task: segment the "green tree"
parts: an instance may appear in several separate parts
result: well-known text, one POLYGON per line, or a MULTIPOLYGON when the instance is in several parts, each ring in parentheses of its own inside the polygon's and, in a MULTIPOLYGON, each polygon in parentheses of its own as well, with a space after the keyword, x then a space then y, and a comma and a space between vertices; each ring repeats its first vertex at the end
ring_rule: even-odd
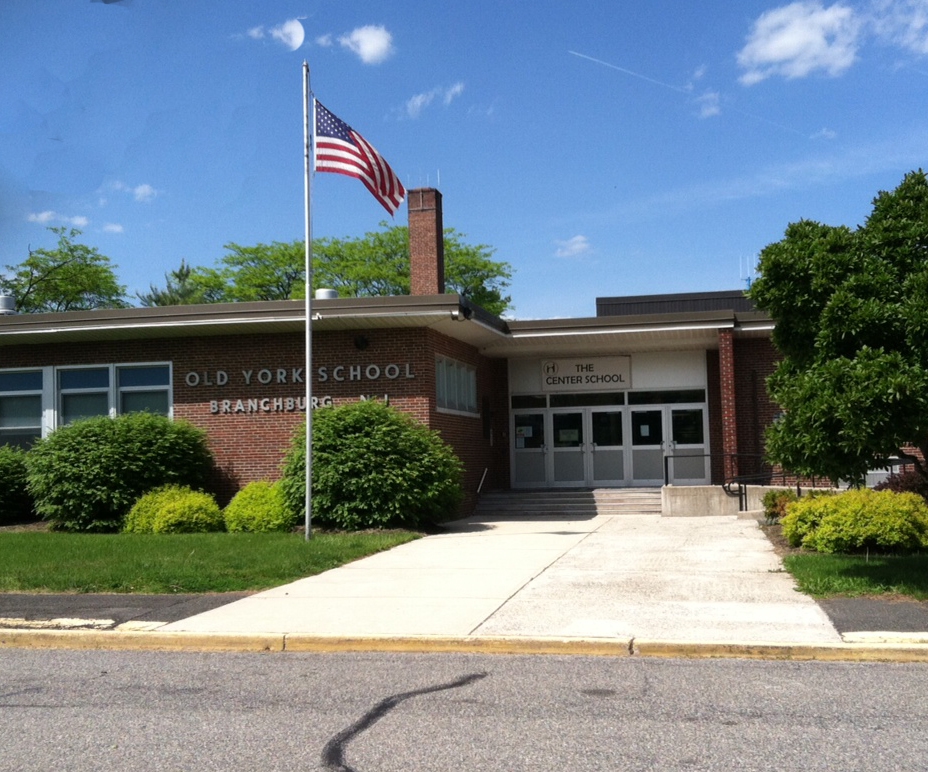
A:
POLYGON ((150 284, 150 292, 137 295, 142 305, 147 307, 156 306, 185 305, 218 302, 224 297, 225 281, 218 277, 212 282, 208 276, 203 276, 201 268, 196 271, 183 260, 179 268, 165 274, 166 286, 162 289, 150 284))
POLYGON ((784 239, 765 248, 760 255, 759 276, 749 294, 776 322, 772 340, 784 357, 767 383, 770 395, 784 412, 768 431, 767 448, 771 460, 797 473, 858 481, 890 456, 910 457, 924 476, 928 472, 922 460, 904 450, 912 445, 928 458, 928 179, 922 170, 909 173, 894 191, 878 193, 866 223, 854 230, 804 220, 788 226, 784 239))
POLYGON ((15 299, 16 310, 22 313, 54 312, 127 307, 125 287, 119 284, 113 267, 107 257, 99 253, 97 249, 75 242, 81 231, 73 228, 49 227, 50 231, 58 236, 58 248, 30 250, 28 258, 17 266, 5 266, 10 274, 0 277, 0 288, 15 299))
MULTIPOLYGON (((234 243, 225 245, 227 252, 214 268, 195 267, 182 277, 179 270, 167 275, 168 285, 163 291, 152 285, 150 293, 140 297, 145 305, 165 305, 195 302, 226 302, 292 299, 305 297, 305 245, 300 240, 288 243, 276 242, 245 247, 234 243), (170 290, 182 284, 191 289, 188 297, 170 290)), ((404 295, 410 292, 408 228, 404 226, 387 227, 383 222, 384 228, 356 239, 320 238, 313 243, 314 288, 326 287, 336 289, 342 297, 404 295)), ((501 314, 510 309, 511 297, 504 293, 510 282, 512 268, 507 262, 492 261, 493 249, 485 245, 466 245, 463 235, 452 229, 445 229, 445 274, 447 291, 464 296, 492 313, 501 314)))

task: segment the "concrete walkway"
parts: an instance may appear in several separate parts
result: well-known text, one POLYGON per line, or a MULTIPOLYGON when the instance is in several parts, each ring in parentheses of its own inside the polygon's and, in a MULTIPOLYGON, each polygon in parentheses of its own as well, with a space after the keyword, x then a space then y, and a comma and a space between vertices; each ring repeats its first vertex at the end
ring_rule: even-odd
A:
POLYGON ((841 645, 841 638, 819 605, 798 591, 755 521, 726 516, 674 518, 632 513, 586 517, 552 516, 523 519, 471 518, 448 524, 445 531, 312 577, 303 579, 158 628, 157 632, 216 634, 275 634, 332 637, 396 637, 565 639, 622 642, 649 641, 751 645, 841 645))

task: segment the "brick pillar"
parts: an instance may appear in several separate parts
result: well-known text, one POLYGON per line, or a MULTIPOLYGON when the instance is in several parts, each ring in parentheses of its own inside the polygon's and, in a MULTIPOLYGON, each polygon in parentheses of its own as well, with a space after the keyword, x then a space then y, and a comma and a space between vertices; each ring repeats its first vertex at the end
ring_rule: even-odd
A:
POLYGON ((437 189, 427 188, 410 190, 407 197, 408 205, 410 256, 411 295, 428 295, 445 294, 442 201, 441 193, 437 189))
POLYGON ((719 351, 719 369, 721 405, 723 466, 725 479, 738 474, 738 443, 735 386, 735 368, 733 344, 733 329, 719 329, 718 333, 719 351))

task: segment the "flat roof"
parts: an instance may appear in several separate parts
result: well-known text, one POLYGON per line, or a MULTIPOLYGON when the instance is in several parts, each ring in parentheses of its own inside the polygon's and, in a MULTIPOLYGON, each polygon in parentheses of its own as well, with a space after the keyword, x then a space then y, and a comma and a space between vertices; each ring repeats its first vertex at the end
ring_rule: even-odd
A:
MULTIPOLYGON (((603 353, 704 348, 716 348, 718 329, 732 329, 740 336, 768 336, 773 325, 769 317, 755 310, 741 311, 732 308, 669 310, 667 302, 675 299, 699 302, 733 297, 733 292, 691 293, 683 296, 663 295, 611 299, 625 302, 624 313, 583 318, 508 320, 497 317, 459 295, 389 296, 311 300, 312 325, 315 331, 429 328, 473 346, 487 356, 504 358, 573 353, 581 348, 588 353, 603 353), (659 311, 628 313, 635 308, 645 308, 652 302, 662 303, 659 311)), ((305 321, 305 301, 288 300, 118 309, 0 316, 0 347, 29 344, 234 335, 249 333, 282 333, 303 332, 305 321)))

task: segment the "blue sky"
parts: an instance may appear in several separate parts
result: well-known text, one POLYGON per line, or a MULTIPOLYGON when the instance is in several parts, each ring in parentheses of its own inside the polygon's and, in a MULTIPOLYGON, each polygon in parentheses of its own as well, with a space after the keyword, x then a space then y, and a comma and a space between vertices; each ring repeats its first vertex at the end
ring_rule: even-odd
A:
MULTIPOLYGON (((448 3, 420 0, 374 6, 354 1, 6 0, 0 8, 0 267, 21 262, 31 249, 55 245, 47 226, 71 225, 84 231, 80 239, 109 257, 131 293, 146 290, 182 261, 212 266, 226 244, 300 240, 303 234, 302 61, 309 60, 315 96, 375 145, 409 188, 432 185, 443 192, 445 222, 514 267, 512 292, 516 318, 594 316, 596 296, 718 290, 742 286, 763 246, 780 239, 788 223, 804 218, 854 227, 864 221, 877 191, 895 188, 907 171, 928 166, 928 0, 841 0, 835 3, 708 0, 484 2, 448 3)), ((320 173, 313 184, 314 235, 352 238, 377 229, 387 214, 358 181, 320 173)))

